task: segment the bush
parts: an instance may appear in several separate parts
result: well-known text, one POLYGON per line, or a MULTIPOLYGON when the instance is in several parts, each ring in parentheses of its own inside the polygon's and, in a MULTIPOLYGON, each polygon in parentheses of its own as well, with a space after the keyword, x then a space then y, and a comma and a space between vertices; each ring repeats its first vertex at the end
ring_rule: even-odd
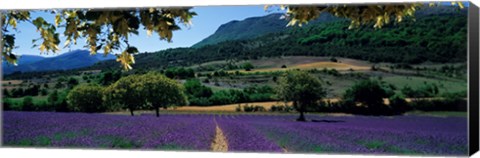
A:
POLYGON ((190 105, 205 106, 212 105, 212 102, 210 102, 209 98, 205 98, 203 97, 199 98, 193 97, 194 98, 189 98, 190 105))
POLYGON ((33 98, 31 96, 27 96, 26 98, 25 96, 22 102, 22 111, 34 111, 35 109, 33 102, 33 98))
POLYGON ((52 106, 53 106, 55 111, 58 112, 68 112, 68 106, 66 100, 66 96, 68 93, 68 91, 60 92, 59 92, 56 90, 53 91, 53 92, 48 95, 47 99, 47 103, 52 106))
POLYGON ((330 60, 332 62, 338 62, 338 61, 335 57, 331 57, 330 60))
POLYGON ((390 103, 389 105, 392 111, 392 113, 397 114, 401 114, 406 112, 412 110, 412 109, 406 101, 404 97, 401 95, 396 94, 389 98, 390 103))
POLYGON ((210 103, 214 105, 220 105, 236 103, 240 103, 249 101, 249 99, 246 93, 242 91, 230 89, 231 90, 222 90, 214 93, 209 99, 210 103))
POLYGON ((228 91, 222 90, 213 94, 209 99, 212 104, 216 105, 220 105, 229 104, 233 103, 233 98, 228 91))
POLYGON ((408 97, 415 98, 436 97, 439 92, 438 86, 435 84, 424 84, 424 85, 416 89, 414 89, 408 86, 403 87, 401 90, 404 95, 408 97))
POLYGON ((266 110, 263 106, 255 105, 246 105, 243 107, 243 111, 246 112, 265 112, 266 110))
POLYGON ((290 112, 294 110, 294 108, 290 106, 278 105, 273 105, 269 110, 269 111, 274 112, 290 112))
POLYGON ((416 110, 425 111, 467 111, 467 100, 461 99, 422 99, 420 100, 415 100, 410 103, 411 107, 416 110))
POLYGON ((168 77, 168 78, 185 79, 193 78, 195 77, 195 73, 193 69, 187 68, 187 69, 182 67, 180 68, 169 68, 166 70, 164 75, 168 77))
POLYGON ((212 96, 214 94, 213 93, 212 89, 201 84, 199 80, 193 79, 191 80, 187 80, 184 84, 185 90, 186 88, 186 93, 188 97, 188 101, 189 101, 191 105, 198 105, 202 106, 207 105, 211 105, 211 103, 208 98, 212 96))
POLYGON ((248 101, 253 102, 267 101, 271 101, 274 100, 275 92, 272 87, 266 85, 262 86, 253 85, 253 86, 246 87, 243 91, 247 96, 248 94, 248 101))
POLYGON ((241 106, 239 103, 235 109, 236 112, 241 112, 242 111, 241 106))
POLYGON ((346 90, 345 94, 344 94, 342 103, 343 108, 348 111, 352 113, 370 115, 391 115, 392 113, 390 107, 386 106, 384 102, 383 98, 389 98, 391 94, 389 91, 389 87, 385 87, 380 81, 376 80, 366 79, 368 80, 363 80, 357 83, 350 88, 346 90))
POLYGON ((242 67, 244 69, 246 70, 244 71, 250 71, 255 68, 254 67, 250 62, 249 62, 247 62, 243 64, 242 67))
POLYGON ((68 106, 70 110, 78 112, 86 112, 90 113, 95 112, 104 112, 106 111, 106 107, 102 104, 102 94, 103 88, 97 85, 79 85, 74 88, 68 93, 67 98, 68 106))
POLYGON ((40 101, 42 102, 37 102, 39 103, 35 104, 35 111, 55 111, 55 106, 47 103, 46 101, 40 101))
POLYGON ((3 110, 7 111, 12 110, 12 103, 10 99, 9 98, 5 98, 5 100, 4 98, 2 102, 3 104, 3 110))

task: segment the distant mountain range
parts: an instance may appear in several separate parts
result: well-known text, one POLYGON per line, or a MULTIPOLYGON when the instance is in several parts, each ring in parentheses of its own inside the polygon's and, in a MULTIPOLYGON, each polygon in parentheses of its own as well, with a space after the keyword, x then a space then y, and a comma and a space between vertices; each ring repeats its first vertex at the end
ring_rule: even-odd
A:
MULTIPOLYGON (((286 27, 289 21, 288 19, 280 18, 285 14, 279 13, 274 13, 264 16, 247 18, 241 21, 236 20, 223 24, 217 29, 215 33, 195 44, 191 47, 196 48, 201 47, 207 45, 216 44, 224 41, 235 40, 241 40, 252 39, 259 36, 271 33, 280 32, 292 27, 286 27)), ((320 17, 315 20, 310 22, 310 25, 315 23, 324 22, 328 22, 339 19, 329 14, 325 13, 320 15, 320 17)))
MULTIPOLYGON (((17 64, 20 65, 28 64, 39 61, 45 59, 45 57, 32 55, 23 55, 19 56, 19 57, 17 61, 17 64)), ((8 63, 4 61, 3 63, 2 61, 2 67, 13 67, 13 65, 8 63)))
POLYGON ((78 68, 87 67, 104 60, 110 60, 115 59, 115 56, 111 54, 105 56, 102 54, 90 55, 90 52, 87 50, 75 50, 53 57, 45 57, 30 55, 23 55, 19 57, 17 66, 12 65, 5 62, 6 61, 2 62, 2 66, 3 74, 10 74, 16 72, 24 72, 41 71, 64 70, 68 70, 78 68))

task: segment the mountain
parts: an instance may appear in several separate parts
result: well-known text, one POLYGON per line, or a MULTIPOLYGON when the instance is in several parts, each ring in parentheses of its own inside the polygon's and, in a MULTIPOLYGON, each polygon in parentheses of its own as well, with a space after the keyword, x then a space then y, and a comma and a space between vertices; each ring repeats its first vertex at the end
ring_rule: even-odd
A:
MULTIPOLYGON (((241 21, 235 20, 224 24, 219 27, 215 32, 215 33, 195 44, 191 47, 198 48, 207 45, 215 44, 220 42, 232 40, 241 40, 252 39, 259 36, 271 33, 278 32, 291 28, 286 26, 290 22, 286 19, 280 18, 285 14, 279 13, 274 13, 265 16, 259 17, 255 17, 247 18, 241 21)), ((309 23, 327 22, 337 19, 339 19, 329 14, 322 14, 319 18, 309 23)))
MULTIPOLYGON (((467 49, 467 11, 443 7, 435 7, 433 8, 423 8, 417 12, 415 21, 410 19, 405 20, 401 23, 395 23, 387 25, 380 29, 375 29, 370 25, 348 30, 350 22, 346 20, 338 20, 322 23, 309 24, 303 27, 294 27, 282 31, 265 34, 254 38, 242 40, 229 40, 196 48, 177 48, 164 50, 151 53, 143 53, 135 55, 134 69, 163 69, 169 67, 197 65, 203 63, 222 60, 233 61, 286 56, 327 56, 344 57, 377 63, 381 62, 411 64, 417 64, 425 62, 444 63, 466 62, 467 49)), ((118 66, 119 62, 111 61, 105 61, 85 69, 106 69, 118 66)))
MULTIPOLYGON (((45 57, 32 55, 22 55, 18 57, 17 62, 18 65, 28 64, 39 61, 45 59, 45 57)), ((5 61, 2 62, 2 67, 14 67, 14 65, 10 64, 5 61)))
POLYGON ((90 52, 86 50, 74 50, 54 57, 50 57, 46 58, 35 56, 36 58, 29 56, 22 62, 20 57, 20 61, 17 66, 9 65, 3 68, 3 74, 8 74, 19 71, 22 72, 43 71, 60 70, 66 70, 87 67, 104 60, 110 60, 115 59, 115 56, 110 54, 107 57, 102 54, 90 55, 90 52))

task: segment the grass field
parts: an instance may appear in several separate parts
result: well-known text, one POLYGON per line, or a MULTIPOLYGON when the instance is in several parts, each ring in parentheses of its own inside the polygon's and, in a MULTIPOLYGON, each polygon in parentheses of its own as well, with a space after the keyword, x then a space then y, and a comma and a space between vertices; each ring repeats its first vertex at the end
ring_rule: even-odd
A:
MULTIPOLYGON (((47 96, 33 96, 32 99, 34 104, 43 103, 41 102, 46 102, 47 100, 47 96)), ((11 101, 15 104, 21 104, 23 101, 25 97, 20 97, 22 98, 10 98, 11 101)))
POLYGON ((436 84, 439 88, 440 93, 447 92, 459 92, 466 91, 467 89, 467 83, 464 81, 452 81, 433 79, 421 77, 416 77, 396 76, 391 76, 387 77, 384 77, 383 80, 388 83, 395 85, 396 87, 400 89, 404 87, 405 86, 409 86, 412 88, 418 88, 424 85, 425 84, 436 84))

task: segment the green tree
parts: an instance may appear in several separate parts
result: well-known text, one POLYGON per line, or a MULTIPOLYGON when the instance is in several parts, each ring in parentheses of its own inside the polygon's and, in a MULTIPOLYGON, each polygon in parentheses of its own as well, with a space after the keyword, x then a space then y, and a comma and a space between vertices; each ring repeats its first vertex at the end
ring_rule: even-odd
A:
POLYGON ((11 97, 12 96, 9 90, 5 88, 3 90, 3 95, 6 97, 11 97))
POLYGON ((139 81, 141 75, 128 75, 130 76, 123 77, 114 83, 109 86, 104 90, 103 97, 104 104, 108 105, 112 108, 118 107, 128 109, 130 112, 131 116, 134 116, 134 110, 142 108, 146 103, 145 97, 140 88, 143 86, 139 81))
POLYGON ((213 93, 212 89, 203 85, 202 85, 200 81, 196 79, 188 79, 184 84, 185 89, 187 94, 192 96, 195 97, 210 97, 213 93))
POLYGON ((389 98, 391 95, 382 84, 379 80, 367 79, 356 83, 350 88, 346 90, 343 99, 347 104, 353 104, 356 106, 365 107, 368 111, 365 113, 372 114, 380 114, 385 113, 387 107, 384 103, 384 98, 389 98))
POLYGON ((242 67, 244 69, 246 70, 244 71, 250 71, 255 68, 254 67, 250 62, 249 62, 247 62, 243 64, 242 67))
POLYGON ((106 109, 102 101, 102 94, 103 88, 97 85, 94 85, 85 84, 74 87, 68 94, 66 99, 69 105, 69 109, 73 111, 82 112, 92 113, 93 112, 102 112, 106 111, 106 109))
POLYGON ((177 83, 177 81, 170 79, 163 75, 155 72, 151 72, 146 74, 139 77, 139 80, 136 85, 135 89, 140 89, 141 96, 145 98, 141 100, 145 100, 151 107, 155 109, 157 118, 159 115, 159 108, 162 107, 166 109, 168 106, 175 105, 187 105, 187 98, 184 93, 185 89, 181 84, 177 83))
POLYGON ((12 110, 12 103, 10 99, 8 98, 3 98, 2 101, 3 106, 3 110, 6 111, 12 110))
POLYGON ((55 107, 55 111, 60 112, 66 112, 70 111, 69 108, 69 106, 66 99, 69 92, 68 88, 67 90, 60 92, 59 92, 56 90, 49 95, 47 99, 47 102, 55 107))
POLYGON ((45 96, 49 93, 48 92, 47 89, 43 88, 40 90, 40 95, 45 96))
POLYGON ((54 87, 57 89, 63 88, 64 86, 62 82, 58 81, 57 81, 54 87))
POLYGON ((199 80, 195 79, 188 79, 184 84, 184 85, 186 91, 185 92, 188 98, 190 105, 210 105, 211 103, 209 100, 209 96, 210 98, 213 94, 213 93, 212 89, 203 85, 202 84, 199 80))
POLYGON ((121 78, 121 73, 120 71, 116 71, 112 72, 113 71, 108 71, 104 73, 103 73, 100 79, 100 83, 103 85, 109 85, 114 82, 121 78))
POLYGON ((47 100, 49 104, 57 104, 59 100, 60 100, 59 95, 57 90, 54 90, 53 92, 48 95, 47 100))
POLYGON ((22 109, 24 111, 31 111, 35 110, 34 104, 33 102, 33 98, 31 96, 28 96, 24 97, 22 104, 23 104, 22 109))
POLYGON ((298 121, 306 121, 304 114, 306 111, 307 107, 316 106, 320 100, 326 96, 326 91, 321 80, 303 71, 296 71, 290 70, 285 73, 280 79, 278 88, 277 95, 285 101, 292 101, 294 107, 300 114, 298 121))
POLYGON ((68 80, 67 84, 69 88, 71 88, 79 84, 78 80, 72 77, 71 76, 68 80))

